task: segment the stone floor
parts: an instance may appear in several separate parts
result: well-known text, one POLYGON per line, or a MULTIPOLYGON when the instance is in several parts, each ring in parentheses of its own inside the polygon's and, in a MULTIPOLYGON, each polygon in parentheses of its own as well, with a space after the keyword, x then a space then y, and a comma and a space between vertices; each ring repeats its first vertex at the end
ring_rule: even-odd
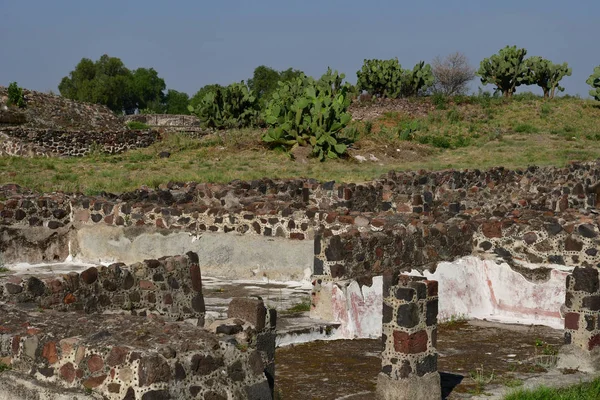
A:
MULTIPOLYGON (((562 331, 540 326, 509 325, 476 320, 447 323, 440 326, 438 335, 439 369, 442 373, 443 389, 447 399, 500 399, 514 388, 533 387, 542 384, 551 386, 575 384, 593 378, 581 373, 565 373, 552 368, 552 362, 556 359, 552 355, 561 343, 562 331), (483 377, 492 381, 478 389, 471 375, 481 368, 483 377)), ((319 341, 278 348, 276 356, 276 384, 281 399, 343 399, 362 400, 373 399, 376 379, 380 366, 379 352, 381 347, 380 340, 338 340, 334 341, 319 341)))

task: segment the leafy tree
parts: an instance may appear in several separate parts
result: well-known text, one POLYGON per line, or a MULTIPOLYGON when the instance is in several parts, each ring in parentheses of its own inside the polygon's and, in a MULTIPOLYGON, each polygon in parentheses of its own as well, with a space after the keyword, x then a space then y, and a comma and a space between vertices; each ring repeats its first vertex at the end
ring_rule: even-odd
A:
POLYGON ((263 65, 256 68, 254 71, 253 77, 248 80, 248 86, 256 95, 263 104, 269 101, 273 92, 278 89, 278 82, 289 82, 305 75, 302 71, 289 68, 283 71, 277 71, 272 68, 263 65))
POLYGON ((283 82, 289 82, 296 79, 297 78, 301 78, 305 76, 304 72, 300 70, 296 70, 291 68, 287 68, 289 69, 280 72, 280 75, 279 80, 283 82))
POLYGON ((535 84, 541 87, 544 94, 544 98, 554 98, 556 90, 563 92, 564 88, 559 85, 560 80, 566 76, 571 76, 572 70, 569 68, 567 63, 559 64, 555 64, 548 60, 538 56, 534 56, 526 60, 526 65, 528 69, 527 76, 528 84, 535 84))
POLYGON ((506 97, 511 97, 515 92, 517 87, 528 82, 528 69, 524 59, 527 52, 524 48, 518 48, 515 46, 506 46, 496 54, 481 61, 479 69, 476 74, 481 77, 481 82, 485 85, 492 84, 506 97))
POLYGON ((432 73, 434 77, 433 92, 448 96, 452 96, 466 94, 467 90, 467 84, 475 78, 475 68, 471 67, 467 58, 463 53, 457 52, 447 56, 442 59, 438 56, 432 61, 432 73))
POLYGON ((595 67, 594 71, 587 80, 586 83, 592 86, 592 90, 590 90, 589 94, 597 100, 600 101, 600 66, 596 66, 598 67, 595 67))
POLYGON ((223 88, 223 86, 216 84, 210 84, 204 86, 198 90, 190 100, 189 103, 190 106, 196 110, 205 97, 209 92, 215 92, 218 90, 223 88))
POLYGON ((158 76, 158 73, 152 68, 139 68, 133 71, 131 85, 132 93, 136 108, 140 109, 147 108, 150 103, 162 103, 164 96, 163 92, 166 87, 164 80, 158 76))
POLYGON ((269 97, 272 92, 277 88, 277 84, 280 79, 280 73, 272 68, 262 65, 255 68, 254 73, 252 78, 248 79, 248 86, 250 90, 254 91, 259 98, 269 97))
POLYGON ((162 92, 165 88, 164 80, 159 77, 154 69, 139 68, 133 72, 126 68, 122 61, 118 58, 109 56, 105 54, 96 61, 84 58, 76 65, 75 69, 62 79, 59 85, 59 90, 62 96, 74 100, 103 104, 115 112, 119 113, 124 111, 130 113, 137 108, 146 108, 151 104, 160 104, 163 96, 162 92))
POLYGON ((164 109, 165 113, 170 114, 190 114, 188 107, 189 101, 189 97, 187 93, 181 92, 171 89, 169 89, 165 97, 164 104, 164 109))

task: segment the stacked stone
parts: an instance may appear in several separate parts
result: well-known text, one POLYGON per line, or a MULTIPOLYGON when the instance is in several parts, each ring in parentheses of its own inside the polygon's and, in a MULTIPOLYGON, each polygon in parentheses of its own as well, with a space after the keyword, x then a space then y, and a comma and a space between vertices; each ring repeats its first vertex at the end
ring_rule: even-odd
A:
POLYGON ((196 318, 203 324, 205 309, 198 255, 190 251, 184 256, 165 257, 159 260, 149 260, 128 266, 118 262, 107 267, 92 267, 80 273, 72 272, 66 275, 43 277, 12 275, 7 275, 0 280, 0 300, 12 303, 33 303, 42 308, 66 311, 82 311, 89 313, 108 311, 116 311, 129 312, 134 315, 158 314, 177 319, 196 318))
POLYGON ((276 309, 271 308, 267 309, 262 299, 242 298, 233 298, 229 305, 228 312, 228 318, 232 319, 239 318, 249 323, 254 326, 254 330, 248 334, 250 335, 249 341, 250 347, 261 355, 265 375, 269 384, 272 395, 274 390, 275 372, 276 325, 277 319, 276 309))
POLYGON ((576 267, 571 275, 567 277, 566 286, 567 290, 565 304, 567 311, 565 315, 565 344, 572 344, 588 352, 600 346, 600 281, 598 268, 594 267, 576 267))
POLYGON ((438 281, 429 281, 421 277, 415 277, 388 272, 384 275, 383 292, 384 296, 382 337, 384 348, 382 354, 382 370, 378 378, 377 391, 378 399, 385 400, 395 399, 426 400, 441 398, 440 378, 437 369, 437 355, 436 346, 438 303, 438 281))

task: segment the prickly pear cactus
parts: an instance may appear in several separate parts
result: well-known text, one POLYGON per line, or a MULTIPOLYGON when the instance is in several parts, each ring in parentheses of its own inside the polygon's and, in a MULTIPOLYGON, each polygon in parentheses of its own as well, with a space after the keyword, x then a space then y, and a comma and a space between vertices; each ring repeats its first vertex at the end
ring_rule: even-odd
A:
POLYGON ((591 86, 592 86, 592 90, 589 91, 590 96, 594 97, 594 99, 600 101, 600 66, 596 66, 592 74, 588 79, 586 82, 587 83, 591 86))
POLYGON ((527 67, 524 61, 525 56, 528 52, 523 48, 518 49, 516 46, 506 46, 496 54, 481 61, 479 69, 476 74, 481 77, 481 81, 484 85, 493 84, 506 97, 511 97, 515 92, 517 87, 523 84, 527 84, 529 79, 527 75, 527 67))

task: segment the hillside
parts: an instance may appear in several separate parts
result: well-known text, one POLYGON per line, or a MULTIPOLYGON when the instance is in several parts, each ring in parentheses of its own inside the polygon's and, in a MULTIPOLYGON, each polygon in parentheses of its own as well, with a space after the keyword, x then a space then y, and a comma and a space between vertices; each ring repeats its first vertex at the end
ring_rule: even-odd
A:
MULTIPOLYGON (((23 89, 23 91, 27 106, 20 110, 11 109, 12 113, 21 114, 25 120, 24 127, 40 129, 71 130, 100 132, 109 131, 125 130, 123 122, 105 106, 95 104, 72 101, 59 96, 23 89)), ((0 105, 6 102, 7 88, 0 85, 0 105)), ((2 111, 0 106, 0 114, 7 111, 2 111)))
POLYGON ((293 161, 287 154, 270 150, 260 140, 263 130, 240 130, 221 132, 199 140, 180 135, 170 135, 163 141, 146 148, 112 156, 100 155, 66 159, 16 158, 0 158, 0 184, 13 183, 43 191, 64 190, 88 193, 129 191, 144 185, 153 187, 173 181, 226 182, 237 179, 309 177, 324 180, 355 182, 370 180, 392 169, 400 170, 462 168, 482 168, 497 166, 516 168, 531 165, 563 165, 574 160, 584 161, 600 158, 600 103, 574 98, 559 98, 549 101, 525 94, 510 100, 480 96, 456 98, 452 101, 429 98, 395 101, 391 106, 384 103, 352 105, 356 120, 346 129, 346 134, 357 137, 347 159, 319 162, 313 159, 293 161), (157 155, 165 150, 171 154, 169 158, 161 158, 157 155))

